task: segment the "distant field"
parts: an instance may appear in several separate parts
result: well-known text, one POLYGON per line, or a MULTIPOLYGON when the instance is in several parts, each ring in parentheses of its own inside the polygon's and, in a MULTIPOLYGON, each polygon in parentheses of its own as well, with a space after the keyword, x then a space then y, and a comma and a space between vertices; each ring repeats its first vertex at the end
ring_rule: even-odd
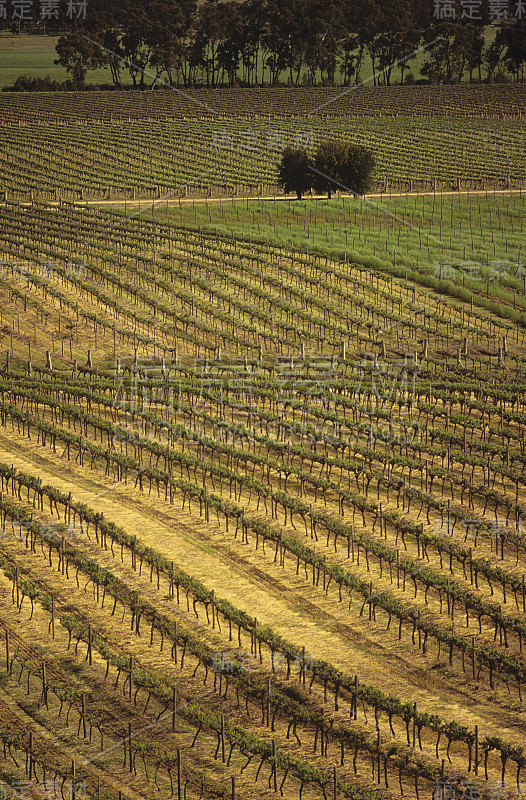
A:
MULTIPOLYGON (((56 57, 55 46, 58 37, 24 34, 17 36, 4 31, 0 33, 0 87, 13 85, 17 77, 24 75, 43 78, 49 75, 53 79, 60 81, 66 80, 70 76, 63 67, 53 64, 56 57)), ((88 72, 86 79, 87 84, 112 84, 110 69, 100 69, 88 72)), ((365 55, 359 78, 372 86, 372 63, 370 57, 365 55)), ((423 50, 411 63, 406 73, 411 72, 417 80, 421 78, 420 67, 424 62, 423 50)), ((495 34, 495 28, 488 28, 486 32, 486 42, 491 42, 495 34)), ((400 81, 400 70, 394 67, 392 75, 392 82, 400 81)), ((123 72, 122 76, 123 86, 131 86, 132 80, 123 72)), ((288 74, 284 72, 281 77, 281 81, 287 82, 288 74)), ((146 84, 151 84, 153 78, 147 78, 146 84)))
MULTIPOLYGON (((0 88, 13 85, 17 77, 24 75, 43 78, 49 75, 53 80, 64 81, 71 77, 63 67, 53 64, 57 56, 55 47, 58 37, 52 36, 23 35, 17 36, 3 32, 0 36, 0 88)), ((87 73, 86 84, 112 84, 111 73, 109 69, 97 69, 87 73)), ((361 80, 368 80, 372 74, 372 68, 370 58, 365 58, 361 75, 361 80)), ((132 80, 124 70, 121 76, 123 86, 132 86, 132 80)), ((146 78, 146 86, 152 83, 154 75, 146 78)), ((289 74, 284 72, 281 78, 286 81, 289 74)), ((397 71, 393 71, 393 80, 397 71)))
POLYGON ((522 119, 526 111, 526 84, 469 85, 461 84, 454 86, 409 86, 329 88, 297 88, 281 87, 246 89, 194 89, 186 91, 179 88, 140 92, 110 91, 79 93, 0 93, 0 106, 3 121, 17 123, 27 121, 45 122, 90 119, 96 121, 121 121, 153 119, 165 121, 208 117, 215 120, 230 117, 246 118, 293 117, 309 118, 380 116, 389 118, 404 117, 437 117, 443 120, 451 115, 481 119, 522 119))
MULTIPOLYGON (((53 64, 57 56, 55 47, 58 37, 49 36, 25 35, 17 36, 3 31, 0 35, 0 88, 13 85, 19 76, 24 75, 31 77, 49 77, 54 80, 63 81, 71 77, 62 66, 53 64)), ((112 81, 108 70, 97 70, 89 73, 88 83, 107 83, 112 81)))

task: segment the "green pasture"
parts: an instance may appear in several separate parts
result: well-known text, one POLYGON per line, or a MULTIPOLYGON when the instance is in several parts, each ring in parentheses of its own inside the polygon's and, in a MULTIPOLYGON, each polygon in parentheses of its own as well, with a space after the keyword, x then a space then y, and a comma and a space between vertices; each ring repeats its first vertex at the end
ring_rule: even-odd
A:
MULTIPOLYGON (((57 54, 54 48, 59 37, 39 35, 15 35, 3 31, 0 35, 0 88, 13 85, 19 76, 23 75, 33 78, 39 77, 44 78, 48 76, 52 79, 58 81, 64 81, 71 78, 64 68, 54 64, 57 54)), ((111 78, 109 70, 105 69, 88 72, 87 83, 111 83, 111 78)))

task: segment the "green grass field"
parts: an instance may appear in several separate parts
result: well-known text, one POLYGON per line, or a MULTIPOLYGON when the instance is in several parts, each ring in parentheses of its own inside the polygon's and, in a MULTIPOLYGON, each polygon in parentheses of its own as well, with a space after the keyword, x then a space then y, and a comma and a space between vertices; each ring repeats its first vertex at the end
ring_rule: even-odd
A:
MULTIPOLYGON (((13 85, 18 77, 22 75, 31 77, 50 78, 57 81, 65 81, 71 77, 62 66, 53 64, 58 55, 54 49, 59 37, 38 35, 21 35, 17 36, 3 31, 0 35, 0 88, 13 85)), ((101 69, 88 73, 88 83, 111 83, 110 70, 101 69)))

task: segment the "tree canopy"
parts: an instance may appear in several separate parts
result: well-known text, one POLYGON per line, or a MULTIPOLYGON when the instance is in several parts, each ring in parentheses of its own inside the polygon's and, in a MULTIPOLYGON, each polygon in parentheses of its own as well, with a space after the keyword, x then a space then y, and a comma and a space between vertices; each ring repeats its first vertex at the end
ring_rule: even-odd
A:
POLYGON ((335 189, 361 195, 365 194, 371 187, 375 166, 374 154, 370 149, 353 143, 330 140, 320 142, 313 160, 305 150, 288 147, 283 151, 279 174, 279 182, 286 192, 296 191, 299 200, 311 187, 318 193, 327 193, 329 200, 335 189))
POLYGON ((311 162, 310 158, 306 150, 289 147, 283 151, 280 167, 278 181, 286 193, 294 191, 297 195, 298 199, 301 200, 303 194, 311 188, 312 184, 312 174, 310 170, 311 162))
POLYGON ((348 144, 346 148, 345 158, 341 166, 341 170, 340 175, 342 184, 352 192, 359 195, 363 195, 371 188, 375 165, 375 159, 372 151, 364 146, 353 144, 348 144))
POLYGON ((345 143, 333 141, 322 141, 318 147, 313 165, 316 171, 313 176, 313 185, 316 192, 321 193, 327 193, 330 200, 332 192, 337 186, 334 180, 338 180, 341 176, 341 167, 345 160, 346 154, 346 147, 345 143))

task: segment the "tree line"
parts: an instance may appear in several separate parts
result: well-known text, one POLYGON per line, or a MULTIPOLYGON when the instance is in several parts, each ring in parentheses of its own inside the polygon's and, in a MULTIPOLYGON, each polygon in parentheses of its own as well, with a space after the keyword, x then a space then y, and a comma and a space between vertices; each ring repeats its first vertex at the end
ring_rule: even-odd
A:
POLYGON ((490 45, 483 34, 491 20, 489 0, 481 0, 480 20, 462 16, 461 0, 453 0, 455 19, 438 20, 434 15, 439 4, 426 0, 213 0, 127 0, 87 0, 85 20, 68 14, 68 0, 59 0, 54 17, 43 19, 35 0, 32 21, 13 20, 10 0, 0 27, 11 26, 15 31, 34 25, 48 33, 64 33, 57 43, 57 62, 71 73, 76 88, 83 88, 88 71, 103 67, 109 68, 113 85, 119 87, 130 78, 134 87, 143 88, 161 83, 187 87, 246 86, 273 85, 284 81, 290 85, 357 85, 366 55, 372 60, 375 84, 388 85, 393 79, 393 70, 402 82, 415 81, 410 65, 424 47, 423 65, 419 63, 421 73, 430 83, 456 83, 468 72, 470 80, 486 75, 491 80, 507 79, 523 80, 526 57, 526 18, 520 19, 511 0, 507 17, 498 22, 496 36, 490 45))

